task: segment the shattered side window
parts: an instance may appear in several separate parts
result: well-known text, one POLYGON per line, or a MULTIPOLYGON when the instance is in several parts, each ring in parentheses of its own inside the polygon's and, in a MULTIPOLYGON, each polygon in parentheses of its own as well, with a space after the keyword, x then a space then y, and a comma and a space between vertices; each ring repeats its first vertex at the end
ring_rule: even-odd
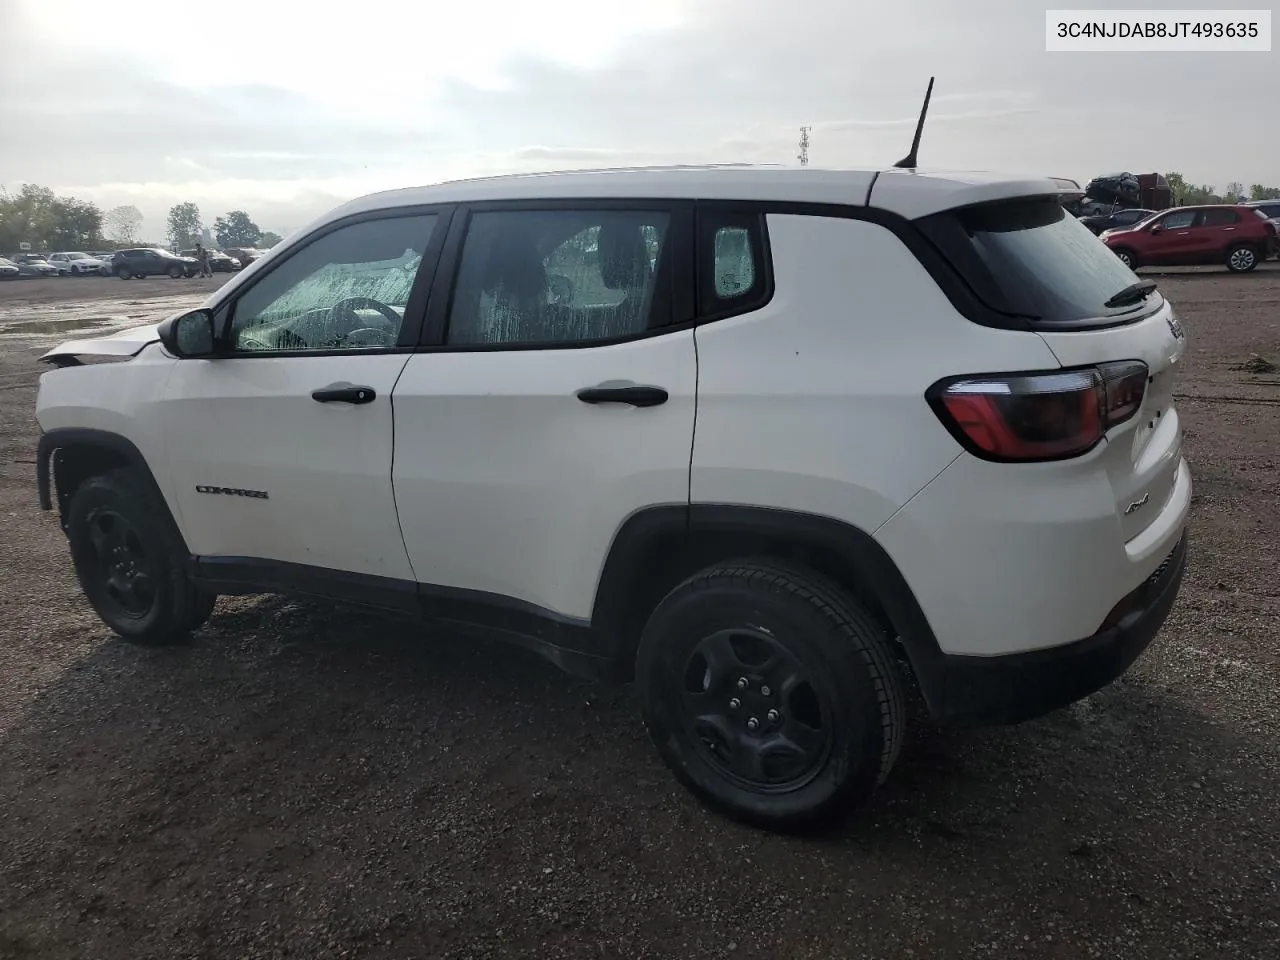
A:
POLYGON ((234 305, 231 333, 233 349, 243 352, 388 348, 396 345, 412 286, 437 220, 434 213, 366 221, 348 225, 323 236, 288 256, 245 292, 234 305))
POLYGON ((450 314, 447 341, 452 344, 518 344, 604 340, 638 334, 648 329, 652 317, 670 310, 670 286, 658 268, 668 231, 669 213, 662 211, 589 210, 478 212, 469 223, 450 314))

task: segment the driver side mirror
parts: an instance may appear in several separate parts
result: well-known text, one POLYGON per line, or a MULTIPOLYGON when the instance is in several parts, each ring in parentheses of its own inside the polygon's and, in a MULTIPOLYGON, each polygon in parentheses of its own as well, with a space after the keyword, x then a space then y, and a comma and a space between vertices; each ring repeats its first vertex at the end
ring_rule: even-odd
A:
POLYGON ((213 312, 206 309, 198 309, 162 323, 157 331, 162 344, 168 352, 179 358, 208 358, 215 354, 216 343, 213 312))
POLYGON ((1150 229, 1151 234, 1157 234, 1161 232, 1163 228, 1158 224, 1154 224, 1150 229))

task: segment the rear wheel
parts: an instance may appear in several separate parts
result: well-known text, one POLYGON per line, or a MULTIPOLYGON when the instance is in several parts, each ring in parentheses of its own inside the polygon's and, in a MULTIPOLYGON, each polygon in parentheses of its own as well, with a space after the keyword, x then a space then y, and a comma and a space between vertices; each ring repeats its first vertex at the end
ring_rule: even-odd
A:
POLYGON ((888 639, 862 607, 835 584, 807 569, 765 561, 748 560, 706 569, 678 586, 661 602, 644 628, 637 657, 637 680, 649 735, 674 775, 704 801, 738 819, 775 829, 790 829, 820 824, 840 817, 865 800, 886 777, 899 752, 906 720, 902 679, 890 656, 888 639))
POLYGON ((1260 259, 1257 250, 1251 246, 1242 244, 1229 249, 1226 259, 1226 265, 1231 272, 1249 272, 1255 269, 1260 259))
POLYGON ((67 532, 73 563, 84 593, 101 620, 119 636, 140 644, 157 645, 179 641, 208 620, 217 596, 193 585, 186 572, 187 557, 175 528, 135 470, 117 469, 85 480, 73 494, 67 509, 67 532))

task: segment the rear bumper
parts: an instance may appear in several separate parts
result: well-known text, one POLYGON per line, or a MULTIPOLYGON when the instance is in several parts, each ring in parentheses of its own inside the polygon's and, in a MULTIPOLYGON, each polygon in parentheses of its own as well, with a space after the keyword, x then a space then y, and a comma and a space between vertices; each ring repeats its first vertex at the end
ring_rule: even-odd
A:
POLYGON ((934 720, 947 725, 1012 724, 1051 712, 1103 688, 1125 672, 1147 648, 1166 619, 1178 593, 1186 565, 1187 537, 1185 531, 1173 550, 1151 576, 1119 603, 1105 628, 1085 639, 1047 649, 1010 655, 985 657, 943 655, 915 667, 927 694, 934 720))

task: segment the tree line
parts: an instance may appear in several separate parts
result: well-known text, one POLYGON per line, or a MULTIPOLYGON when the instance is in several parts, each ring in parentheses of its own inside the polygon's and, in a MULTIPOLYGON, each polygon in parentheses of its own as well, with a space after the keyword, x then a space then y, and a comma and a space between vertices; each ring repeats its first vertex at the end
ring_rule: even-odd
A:
POLYGON ((1246 191, 1244 186, 1238 182, 1228 183, 1220 195, 1214 186, 1189 184, 1180 173, 1173 172, 1164 175, 1170 187, 1175 205, 1179 206, 1224 203, 1235 203, 1244 200, 1280 200, 1280 187, 1275 187, 1253 184, 1246 191))
MULTIPOLYGON (((234 210, 215 218, 211 231, 219 248, 243 248, 270 247, 280 242, 281 238, 277 233, 261 230, 244 210, 234 210)), ((168 238, 172 249, 177 250, 193 247, 203 234, 204 224, 199 207, 194 202, 182 202, 171 207, 167 219, 168 238)))
MULTIPOLYGON (((92 202, 56 195, 50 188, 34 184, 25 184, 14 193, 0 187, 0 256, 19 251, 24 242, 34 251, 67 250, 102 250, 142 245, 143 216, 134 205, 123 205, 104 211, 92 202)), ((235 210, 214 219, 212 232, 220 248, 268 247, 280 242, 280 235, 259 228, 244 210, 235 210)), ((201 238, 203 226, 199 209, 194 203, 181 203, 170 209, 167 224, 167 241, 173 250, 189 249, 201 238)))

